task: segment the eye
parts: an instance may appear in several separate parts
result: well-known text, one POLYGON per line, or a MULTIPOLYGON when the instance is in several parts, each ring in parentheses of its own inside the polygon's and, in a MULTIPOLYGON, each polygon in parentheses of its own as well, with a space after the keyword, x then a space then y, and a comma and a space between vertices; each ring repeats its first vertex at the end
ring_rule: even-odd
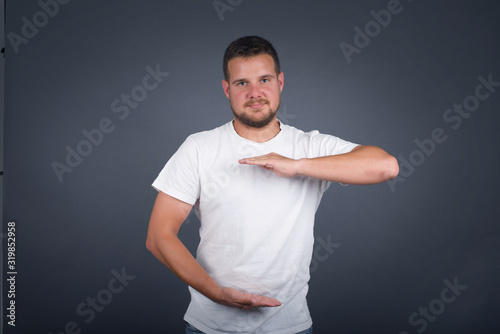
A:
POLYGON ((236 86, 241 87, 245 86, 246 84, 246 82, 242 81, 239 82, 238 83, 237 81, 236 86))
POLYGON ((267 83, 271 80, 268 78, 263 78, 261 81, 261 82, 266 83, 267 83))

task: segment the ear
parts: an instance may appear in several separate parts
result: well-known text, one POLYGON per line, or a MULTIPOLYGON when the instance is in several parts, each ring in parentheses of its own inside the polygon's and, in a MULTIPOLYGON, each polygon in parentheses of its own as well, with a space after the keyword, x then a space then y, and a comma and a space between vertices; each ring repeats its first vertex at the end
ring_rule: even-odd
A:
POLYGON ((223 78, 222 83, 223 90, 227 98, 229 98, 229 83, 225 80, 223 78))
POLYGON ((280 88, 280 92, 282 92, 284 85, 284 73, 282 72, 280 72, 278 76, 278 81, 280 88))

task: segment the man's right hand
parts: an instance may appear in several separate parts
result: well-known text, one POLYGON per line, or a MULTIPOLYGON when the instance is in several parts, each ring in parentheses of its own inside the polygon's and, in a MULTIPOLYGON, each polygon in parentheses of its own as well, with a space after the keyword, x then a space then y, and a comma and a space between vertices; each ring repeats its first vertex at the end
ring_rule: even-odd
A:
POLYGON ((228 306, 235 307, 243 309, 248 309, 258 307, 274 307, 281 306, 281 302, 273 298, 265 296, 258 295, 254 295, 249 293, 245 293, 229 287, 221 288, 221 297, 222 299, 220 303, 228 306))

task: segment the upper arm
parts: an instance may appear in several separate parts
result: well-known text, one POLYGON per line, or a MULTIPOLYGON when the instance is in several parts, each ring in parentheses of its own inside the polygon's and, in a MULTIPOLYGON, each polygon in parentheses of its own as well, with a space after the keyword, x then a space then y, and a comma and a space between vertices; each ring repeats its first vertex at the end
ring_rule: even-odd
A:
POLYGON ((192 205, 184 202, 178 199, 168 195, 160 191, 157 196, 152 212, 149 224, 148 235, 148 241, 153 241, 156 237, 160 237, 166 233, 177 235, 180 227, 191 211, 192 205))
POLYGON ((350 152, 353 152, 365 146, 361 145, 357 145, 359 146, 355 146, 350 152))

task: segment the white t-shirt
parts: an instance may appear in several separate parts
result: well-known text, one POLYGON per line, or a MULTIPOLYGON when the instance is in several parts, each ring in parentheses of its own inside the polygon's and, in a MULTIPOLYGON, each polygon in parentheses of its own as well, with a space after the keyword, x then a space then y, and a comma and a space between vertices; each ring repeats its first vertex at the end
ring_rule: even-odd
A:
POLYGON ((184 318, 188 322, 207 334, 230 333, 262 333, 289 334, 308 329, 312 324, 306 300, 308 288, 309 270, 313 248, 313 232, 314 216, 324 191, 329 187, 329 182, 307 177, 281 178, 270 171, 257 166, 238 164, 239 159, 262 155, 273 152, 292 159, 309 158, 346 153, 351 151, 357 145, 332 136, 313 131, 306 133, 293 127, 280 123, 281 131, 272 139, 263 143, 257 143, 240 137, 236 132, 231 121, 215 129, 190 135, 167 163, 153 184, 154 188, 187 203, 194 205, 201 222, 197 261, 219 285, 254 294, 270 296, 280 301, 282 305, 278 307, 243 310, 215 303, 190 287, 191 301, 184 318))

